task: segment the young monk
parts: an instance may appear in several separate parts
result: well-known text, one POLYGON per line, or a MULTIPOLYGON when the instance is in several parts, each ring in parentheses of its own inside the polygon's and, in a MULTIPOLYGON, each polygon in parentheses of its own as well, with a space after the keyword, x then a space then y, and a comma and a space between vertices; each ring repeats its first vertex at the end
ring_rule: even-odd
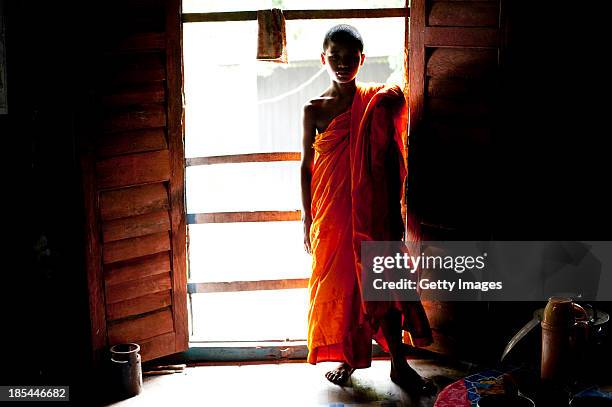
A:
POLYGON ((306 104, 303 111, 303 147, 301 167, 301 178, 305 251, 313 255, 312 274, 309 282, 308 361, 313 364, 325 361, 339 361, 338 367, 326 373, 326 378, 337 385, 345 385, 355 369, 371 366, 371 342, 374 337, 391 356, 391 380, 408 391, 432 391, 431 385, 420 377, 407 363, 403 352, 402 329, 409 330, 413 344, 420 346, 431 343, 431 333, 421 303, 364 302, 361 293, 360 245, 363 240, 402 240, 404 228, 401 212, 401 197, 405 175, 403 137, 407 117, 404 97, 399 87, 356 83, 356 77, 365 60, 362 37, 354 27, 342 24, 330 29, 324 39, 321 60, 331 78, 331 84, 321 95, 306 104))

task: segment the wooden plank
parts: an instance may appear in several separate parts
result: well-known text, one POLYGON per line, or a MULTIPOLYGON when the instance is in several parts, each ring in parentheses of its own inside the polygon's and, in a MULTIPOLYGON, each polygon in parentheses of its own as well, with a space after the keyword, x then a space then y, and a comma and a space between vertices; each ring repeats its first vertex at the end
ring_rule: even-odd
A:
POLYGON ((170 250, 170 240, 167 232, 163 232, 150 235, 106 243, 103 248, 103 262, 104 264, 131 259, 170 250))
POLYGON ((221 12, 199 13, 182 13, 182 22, 185 23, 214 22, 237 21, 252 21, 257 19, 257 11, 236 11, 234 12, 221 12))
POLYGON ((113 321, 124 318, 154 311, 171 305, 171 299, 170 290, 153 293, 123 301, 115 303, 108 303, 106 307, 108 321, 113 321))
POLYGON ((125 187, 140 184, 167 181, 170 177, 170 162, 168 150, 141 153, 109 158, 99 161, 96 166, 96 170, 98 179, 98 185, 100 189, 125 187))
POLYGON ((171 215, 172 273, 173 291, 172 289, 173 319, 175 338, 175 347, 174 352, 180 352, 188 349, 188 318, 186 286, 187 282, 187 272, 186 268, 187 260, 187 229, 185 215, 185 167, 183 89, 182 44, 181 0, 167 0, 165 4, 166 58, 166 64, 168 95, 167 111, 168 123, 168 137, 170 157, 170 179, 168 184, 170 197, 171 215))
POLYGON ((427 26, 465 27, 497 27, 499 11, 498 4, 493 2, 477 2, 461 1, 453 2, 439 1, 433 3, 430 10, 427 21, 427 26))
MULTIPOLYGON (((404 17, 404 45, 403 56, 404 62, 403 70, 402 83, 402 89, 407 107, 409 103, 410 90, 409 83, 409 72, 410 50, 410 17, 409 19, 410 1, 412 0, 405 0, 405 9, 407 12, 404 17)), ((407 148, 407 143, 405 147, 407 148)))
POLYGON ((221 282, 195 283, 188 283, 188 292, 192 294, 199 293, 229 292, 248 291, 273 290, 308 288, 309 278, 304 278, 302 279, 265 280, 255 281, 243 281, 221 282))
POLYGON ((165 64, 165 57, 163 53, 159 52, 147 52, 145 53, 138 53, 107 56, 103 68, 104 69, 103 88, 110 84, 115 86, 128 84, 145 83, 156 81, 162 81, 166 79, 165 64))
POLYGON ((109 336, 109 345, 120 343, 133 342, 137 343, 145 339, 149 339, 162 334, 173 331, 172 312, 168 309, 137 318, 133 319, 128 319, 109 324, 108 334, 109 336))
POLYGON ((139 215, 162 210, 169 209, 169 200, 166 187, 162 182, 153 184, 108 191, 105 191, 100 194, 100 215, 102 220, 106 221, 126 217, 139 215))
POLYGON ((85 213, 84 236, 85 262, 88 290, 88 297, 91 343, 92 349, 92 361, 94 366, 101 366, 107 342, 107 331, 105 309, 105 303, 103 287, 103 273, 101 261, 102 257, 97 202, 98 194, 96 185, 94 148, 92 140, 82 133, 78 139, 79 158, 81 170, 81 183, 82 187, 85 213))
POLYGON ((174 332, 169 332, 140 342, 141 349, 140 353, 142 362, 144 362, 168 355, 176 352, 176 336, 174 332))
POLYGON ((107 305, 143 296, 152 293, 170 290, 172 287, 169 273, 164 273, 130 281, 124 283, 107 286, 105 292, 107 305))
POLYGON ((168 149, 164 128, 158 128, 156 129, 149 129, 132 131, 128 132, 110 133, 103 134, 98 137, 97 148, 97 157, 104 158, 135 153, 168 149))
POLYGON ((480 78, 490 76, 496 73, 497 69, 497 50, 480 49, 440 48, 433 50, 427 62, 427 75, 432 77, 441 78, 457 77, 466 78, 480 78))
MULTIPOLYGON (((404 19, 404 48, 403 57, 404 61, 403 72, 403 93, 405 100, 406 106, 410 105, 409 99, 410 97, 409 69, 410 63, 410 19, 407 15, 404 19)), ((407 188, 408 182, 404 182, 401 200, 401 212, 403 220, 405 226, 409 224, 409 214, 407 204, 407 188)), ((407 130, 403 141, 404 147, 406 154, 409 150, 409 134, 407 130)), ((408 229, 406 226, 404 229, 403 237, 404 241, 408 241, 408 229)), ((404 165, 408 168, 408 154, 405 155, 404 165)), ((405 8, 410 8, 410 0, 405 0, 405 8)))
POLYGON ((294 161, 300 161, 301 157, 301 152, 272 152, 270 153, 262 153, 242 154, 219 156, 200 157, 186 158, 186 166, 208 165, 217 164, 235 163, 256 162, 294 161))
POLYGON ((498 35, 498 30, 494 28, 473 28, 439 27, 427 27, 425 30, 425 46, 430 47, 445 47, 449 48, 458 47, 485 48, 497 48, 499 40, 498 35))
POLYGON ((400 17, 409 16, 410 9, 400 8, 370 8, 368 9, 334 9, 312 10, 284 10, 283 13, 287 20, 296 20, 329 19, 339 19, 362 18, 377 18, 400 17))
POLYGON ((145 104, 158 103, 163 103, 165 100, 165 90, 163 82, 151 82, 149 83, 137 84, 132 86, 113 88, 105 91, 109 93, 103 94, 101 98, 103 105, 106 106, 118 107, 145 104))
POLYGON ((122 262, 110 264, 104 266, 104 281, 106 286, 123 283, 128 281, 147 277, 158 274, 167 273, 171 272, 170 255, 167 251, 148 256, 122 262))
MULTIPOLYGON (((283 10, 283 14, 286 20, 302 20, 325 19, 371 18, 403 17, 410 14, 410 9, 400 8, 372 8, 370 9, 342 9, 296 10, 283 10)), ((191 13, 182 13, 182 22, 187 23, 204 22, 243 21, 251 21, 257 19, 257 11, 235 11, 231 12, 191 13)))
POLYGON ((498 86, 496 80, 468 80, 460 78, 428 78, 427 83, 427 97, 436 97, 469 100, 477 99, 484 100, 482 99, 490 100, 496 96, 498 90, 498 86))
POLYGON ((107 52, 126 52, 143 51, 160 50, 165 48, 165 33, 161 32, 140 32, 136 33, 132 33, 127 35, 118 36, 112 40, 109 40, 106 48, 107 52))
POLYGON ((166 124, 166 109, 162 103, 133 106, 130 109, 110 111, 103 120, 103 130, 106 132, 121 132, 142 129, 164 127, 166 124))
POLYGON ((409 86, 410 90, 409 99, 409 123, 408 136, 409 144, 407 162, 409 168, 406 183, 406 241, 418 241, 420 235, 419 228, 420 224, 418 182, 417 184, 419 170, 416 152, 418 148, 420 134, 419 129, 423 122, 425 89, 425 47, 424 40, 426 9, 425 0, 411 0, 411 11, 409 35, 410 44, 409 49, 409 86))
POLYGON ((170 230, 170 219, 168 211, 165 210, 132 217, 113 220, 102 223, 102 234, 104 243, 124 239, 142 236, 146 235, 170 230))
POLYGON ((300 209, 295 211, 264 211, 242 212, 229 212, 201 213, 187 214, 187 224, 193 224, 216 223, 254 222, 290 221, 299 221, 301 218, 301 213, 300 209))
POLYGON ((423 114, 424 100, 425 66, 425 48, 424 43, 425 21, 425 0, 414 0, 411 4, 410 33, 410 57, 409 72, 410 94, 409 100, 410 106, 409 134, 412 138, 416 129, 420 123, 423 114))

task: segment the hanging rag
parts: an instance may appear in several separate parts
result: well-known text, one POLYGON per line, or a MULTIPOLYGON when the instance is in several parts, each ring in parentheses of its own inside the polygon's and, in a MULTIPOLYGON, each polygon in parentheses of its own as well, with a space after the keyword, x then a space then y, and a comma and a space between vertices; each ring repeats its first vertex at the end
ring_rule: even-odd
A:
POLYGON ((257 59, 260 60, 282 63, 287 63, 285 20, 281 9, 276 8, 257 11, 258 31, 258 42, 257 59))

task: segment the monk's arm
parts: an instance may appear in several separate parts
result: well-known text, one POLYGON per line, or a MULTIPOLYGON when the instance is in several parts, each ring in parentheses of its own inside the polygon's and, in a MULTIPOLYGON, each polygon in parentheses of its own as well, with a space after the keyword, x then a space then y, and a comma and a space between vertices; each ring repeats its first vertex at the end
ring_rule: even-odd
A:
POLYGON ((312 146, 316 135, 315 114, 313 106, 310 104, 304 105, 303 116, 303 136, 301 162, 301 187, 302 209, 302 219, 304 227, 304 246, 307 253, 311 253, 310 234, 310 227, 312 222, 311 205, 311 187, 312 171, 314 159, 314 150, 312 146))

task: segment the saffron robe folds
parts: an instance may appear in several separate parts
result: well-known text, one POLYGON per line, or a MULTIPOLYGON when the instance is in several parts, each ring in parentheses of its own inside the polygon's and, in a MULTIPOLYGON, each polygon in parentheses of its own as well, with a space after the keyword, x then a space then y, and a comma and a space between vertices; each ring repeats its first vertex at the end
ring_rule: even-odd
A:
POLYGON ((371 366, 371 342, 373 337, 387 352, 388 347, 377 322, 391 307, 403 312, 402 327, 409 332, 413 345, 422 346, 431 343, 431 332, 421 302, 365 302, 361 296, 361 241, 402 240, 404 228, 401 211, 401 200, 406 173, 404 144, 407 114, 405 99, 399 87, 368 84, 358 84, 351 109, 335 117, 324 132, 317 135, 313 146, 315 153, 311 185, 311 200, 312 223, 310 232, 313 263, 309 286, 310 303, 308 317, 308 362, 336 361, 345 362, 358 369, 371 366))

